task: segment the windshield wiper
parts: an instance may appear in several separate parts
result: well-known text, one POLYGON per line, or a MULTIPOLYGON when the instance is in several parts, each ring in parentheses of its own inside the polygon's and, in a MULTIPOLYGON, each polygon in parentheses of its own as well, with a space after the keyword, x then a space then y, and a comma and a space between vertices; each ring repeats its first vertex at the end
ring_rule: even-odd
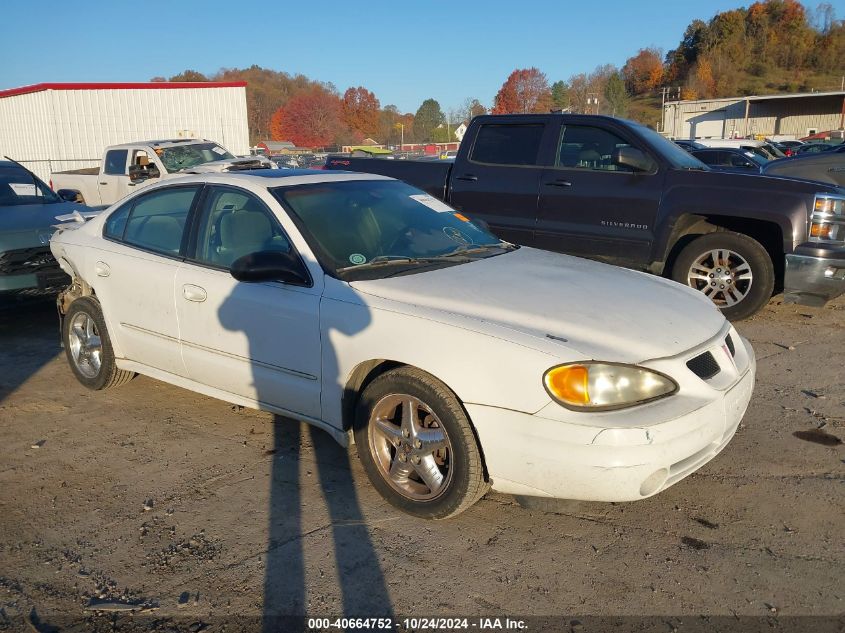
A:
POLYGON ((451 252, 438 256, 442 258, 449 258, 457 256, 464 256, 472 254, 486 252, 493 249, 502 249, 507 251, 514 250, 519 246, 505 242, 502 242, 497 244, 478 245, 470 244, 460 245, 451 252))
POLYGON ((386 255, 378 256, 367 262, 336 269, 338 273, 349 271, 396 264, 401 264, 434 263, 440 261, 441 256, 433 257, 418 257, 386 255))

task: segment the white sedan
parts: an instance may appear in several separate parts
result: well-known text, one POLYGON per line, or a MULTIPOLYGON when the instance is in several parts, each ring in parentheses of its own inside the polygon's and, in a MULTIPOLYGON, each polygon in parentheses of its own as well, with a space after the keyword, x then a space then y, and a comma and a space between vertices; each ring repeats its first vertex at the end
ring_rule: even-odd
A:
POLYGON ((145 188, 93 219, 58 231, 51 243, 52 252, 74 282, 60 297, 63 339, 71 370, 85 386, 95 389, 118 386, 139 373, 230 402, 304 420, 329 432, 342 445, 353 440, 372 484, 392 505, 420 517, 446 518, 465 510, 489 489, 520 495, 623 502, 649 497, 684 478, 718 454, 734 435, 751 397, 755 372, 754 351, 703 295, 682 285, 636 272, 504 242, 439 201, 403 183, 378 176, 338 172, 261 170, 250 172, 188 176, 145 188))

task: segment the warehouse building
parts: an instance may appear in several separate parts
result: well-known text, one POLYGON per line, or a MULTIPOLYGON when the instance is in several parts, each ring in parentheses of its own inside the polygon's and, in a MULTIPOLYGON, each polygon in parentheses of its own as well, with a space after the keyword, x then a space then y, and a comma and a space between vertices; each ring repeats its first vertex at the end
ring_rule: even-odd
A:
POLYGON ((662 130, 669 138, 683 139, 768 137, 801 138, 818 132, 843 128, 845 124, 845 91, 824 92, 758 96, 668 102, 664 104, 662 130))
POLYGON ((153 82, 149 83, 45 83, 0 91, 0 156, 6 155, 22 163, 46 181, 51 172, 97 166, 106 146, 155 139, 204 138, 218 142, 236 155, 249 155, 245 82, 153 82))

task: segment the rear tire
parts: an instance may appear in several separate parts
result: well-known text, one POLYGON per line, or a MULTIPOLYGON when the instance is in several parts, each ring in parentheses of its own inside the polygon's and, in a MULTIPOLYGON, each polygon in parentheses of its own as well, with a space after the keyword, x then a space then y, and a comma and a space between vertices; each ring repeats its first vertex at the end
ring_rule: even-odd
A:
POLYGON ((116 387, 127 383, 134 377, 134 373, 117 368, 110 339, 100 307, 97 301, 89 297, 83 297, 74 301, 70 306, 64 318, 62 326, 62 338, 70 367, 79 382, 89 389, 98 390, 116 387))
POLYGON ((746 235, 728 231, 718 231, 698 237, 682 249, 674 265, 671 275, 672 279, 700 291, 714 302, 726 318, 732 321, 742 320, 758 312, 771 298, 774 288, 775 276, 773 264, 770 255, 758 241, 746 235))
POLYGON ((386 372, 369 384, 360 397, 354 431, 359 458, 372 484, 388 502, 408 514, 427 519, 446 519, 461 513, 481 498, 490 487, 485 479, 481 453, 469 420, 455 395, 439 380, 416 368, 402 367, 386 372))

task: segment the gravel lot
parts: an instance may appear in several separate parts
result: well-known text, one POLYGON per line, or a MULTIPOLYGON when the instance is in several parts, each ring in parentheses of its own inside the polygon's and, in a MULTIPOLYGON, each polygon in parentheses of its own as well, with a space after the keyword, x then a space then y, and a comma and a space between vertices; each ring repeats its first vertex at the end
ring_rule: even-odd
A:
POLYGON ((74 379, 59 348, 54 305, 49 300, 3 300, 0 306, 0 630, 111 630, 116 609, 136 609, 116 619, 118 627, 167 630, 295 629, 303 621, 267 619, 271 615, 322 616, 557 616, 554 620, 531 621, 529 629, 598 630, 609 623, 589 616, 620 616, 621 629, 692 631, 696 623, 743 623, 743 630, 842 630, 845 592, 845 452, 838 438, 845 438, 845 300, 820 309, 781 305, 778 297, 756 317, 738 325, 757 351, 759 374, 752 404, 735 439, 721 455, 694 475, 656 497, 632 504, 540 503, 521 505, 511 497, 490 494, 458 519, 426 523, 397 513, 370 488, 353 449, 347 454, 325 434, 291 420, 243 409, 143 377, 111 392, 88 392, 74 379), (623 616, 660 616, 648 622, 623 616))

